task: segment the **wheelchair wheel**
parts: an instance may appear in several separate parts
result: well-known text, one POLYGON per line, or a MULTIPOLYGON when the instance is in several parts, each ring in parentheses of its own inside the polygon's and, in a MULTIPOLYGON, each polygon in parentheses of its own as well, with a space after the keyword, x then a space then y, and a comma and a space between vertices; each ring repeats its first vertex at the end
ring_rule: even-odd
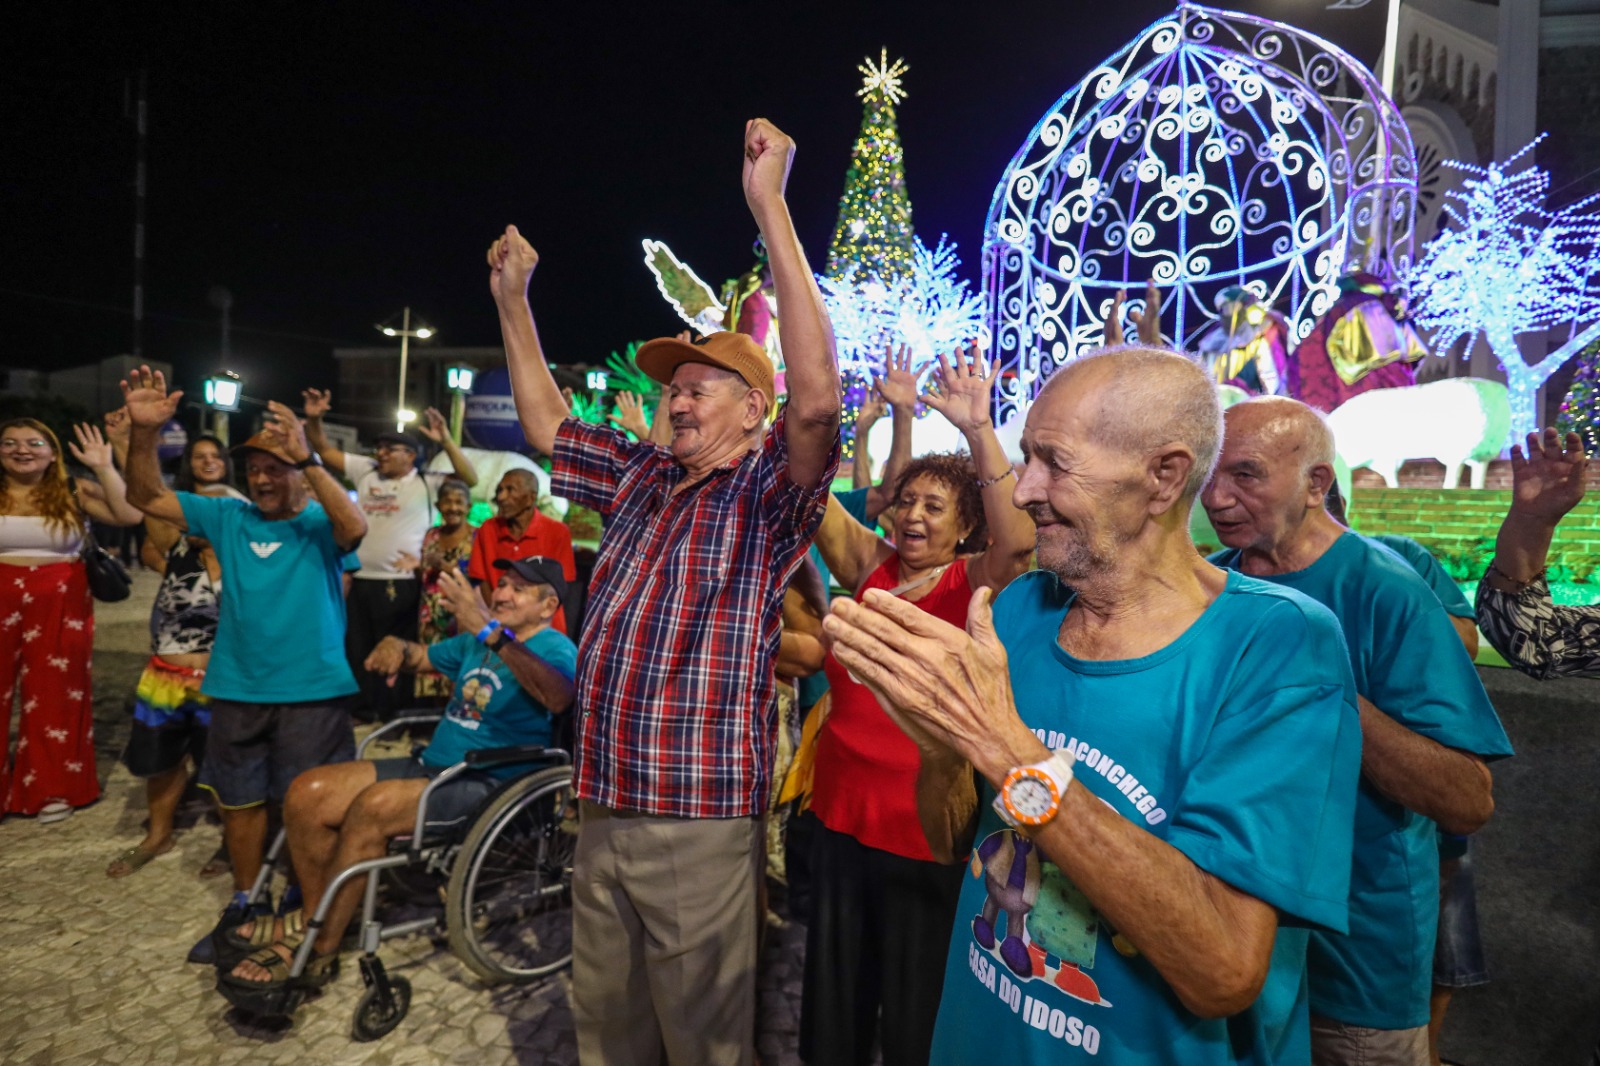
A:
POLYGON ((408 980, 400 976, 389 976, 390 996, 384 997, 377 986, 368 986, 360 997, 352 1020, 352 1035, 355 1040, 365 1042, 379 1039, 392 1031, 407 1014, 412 996, 412 989, 408 980))
POLYGON ((570 767, 559 765, 518 780, 501 792, 477 819, 457 853, 446 894, 446 922, 451 949, 471 971, 490 983, 528 983, 553 973, 570 963, 572 947, 570 886, 577 831, 566 811, 573 798, 570 767))

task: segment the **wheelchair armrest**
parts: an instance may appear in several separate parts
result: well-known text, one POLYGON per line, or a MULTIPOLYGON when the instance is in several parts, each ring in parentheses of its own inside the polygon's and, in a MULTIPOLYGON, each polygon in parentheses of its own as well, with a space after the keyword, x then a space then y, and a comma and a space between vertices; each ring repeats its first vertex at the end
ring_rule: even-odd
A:
POLYGON ((570 756, 563 749, 541 745, 516 745, 497 748, 470 750, 465 753, 463 761, 466 766, 474 768, 494 765, 550 759, 559 764, 570 763, 570 756))
POLYGON ((432 724, 441 721, 444 716, 436 711, 426 713, 415 713, 401 716, 381 725, 363 738, 357 748, 356 759, 363 758, 368 745, 383 736, 396 730, 418 724, 432 724))

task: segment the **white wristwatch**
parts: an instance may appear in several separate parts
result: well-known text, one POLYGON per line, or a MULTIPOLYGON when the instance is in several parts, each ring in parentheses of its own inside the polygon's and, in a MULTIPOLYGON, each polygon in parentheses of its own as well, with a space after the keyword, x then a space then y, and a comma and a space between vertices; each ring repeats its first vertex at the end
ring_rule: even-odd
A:
POLYGON ((1016 767, 1010 771, 1002 783, 992 806, 1006 824, 1014 828, 1039 828, 1053 820, 1058 813, 1074 775, 1072 756, 1063 749, 1052 753, 1050 758, 1038 763, 1016 767))

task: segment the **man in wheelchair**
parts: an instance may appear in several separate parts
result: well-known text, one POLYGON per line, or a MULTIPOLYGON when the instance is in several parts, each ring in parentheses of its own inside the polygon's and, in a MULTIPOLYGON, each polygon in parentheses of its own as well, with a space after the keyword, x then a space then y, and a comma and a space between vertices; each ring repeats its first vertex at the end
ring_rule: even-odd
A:
MULTIPOLYGON (((315 940, 312 955, 299 978, 290 978, 291 960, 304 935, 305 916, 314 913, 334 876, 358 862, 384 856, 391 837, 413 830, 419 799, 430 778, 466 757, 469 751, 550 742, 553 716, 567 711, 573 702, 576 645, 549 625, 567 591, 561 563, 542 557, 495 561, 500 573, 487 607, 462 575, 454 569, 443 571, 439 582, 457 622, 458 635, 430 646, 386 636, 365 660, 366 670, 389 675, 432 668, 454 681, 452 696, 428 746, 412 757, 354 761, 321 766, 299 775, 290 786, 283 809, 289 855, 303 893, 303 911, 276 919, 273 944, 248 956, 219 980, 241 992, 267 991, 297 981, 301 988, 316 989, 336 976, 339 945, 360 903, 361 883, 355 880, 341 890, 315 940)), ((442 830, 465 824, 502 781, 526 770, 525 764, 510 764, 466 771, 442 784, 429 798, 427 829, 442 830)), ((247 940, 254 934, 248 924, 236 932, 247 940)))

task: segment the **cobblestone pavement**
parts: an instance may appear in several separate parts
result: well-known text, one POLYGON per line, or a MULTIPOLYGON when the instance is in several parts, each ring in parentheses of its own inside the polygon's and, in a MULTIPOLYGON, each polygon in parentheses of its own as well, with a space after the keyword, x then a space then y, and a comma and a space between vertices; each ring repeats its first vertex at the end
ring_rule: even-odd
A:
MULTIPOLYGON (((356 1043, 349 1038, 351 1019, 362 985, 353 959, 322 995, 304 1005, 286 1029, 264 1029, 241 1017, 214 991, 214 970, 184 963, 187 948, 211 927, 229 892, 228 878, 200 881, 196 873, 220 843, 220 831, 204 816, 179 829, 176 847, 127 879, 108 880, 103 869, 119 851, 141 839, 144 816, 143 787, 115 760, 128 731, 125 704, 148 653, 147 615, 155 579, 140 571, 131 600, 96 607, 95 716, 103 799, 61 823, 45 826, 17 816, 0 822, 0 893, 5 921, 0 924, 0 1061, 8 1064, 277 1063, 514 1063, 569 1064, 576 1061, 566 974, 526 988, 486 988, 450 954, 443 939, 420 935, 389 941, 380 952, 389 971, 405 975, 415 987, 410 1012, 395 1031, 376 1043, 356 1043)), ((792 922, 771 938, 763 964, 759 1046, 765 1066, 793 1065, 804 929, 792 922)))

